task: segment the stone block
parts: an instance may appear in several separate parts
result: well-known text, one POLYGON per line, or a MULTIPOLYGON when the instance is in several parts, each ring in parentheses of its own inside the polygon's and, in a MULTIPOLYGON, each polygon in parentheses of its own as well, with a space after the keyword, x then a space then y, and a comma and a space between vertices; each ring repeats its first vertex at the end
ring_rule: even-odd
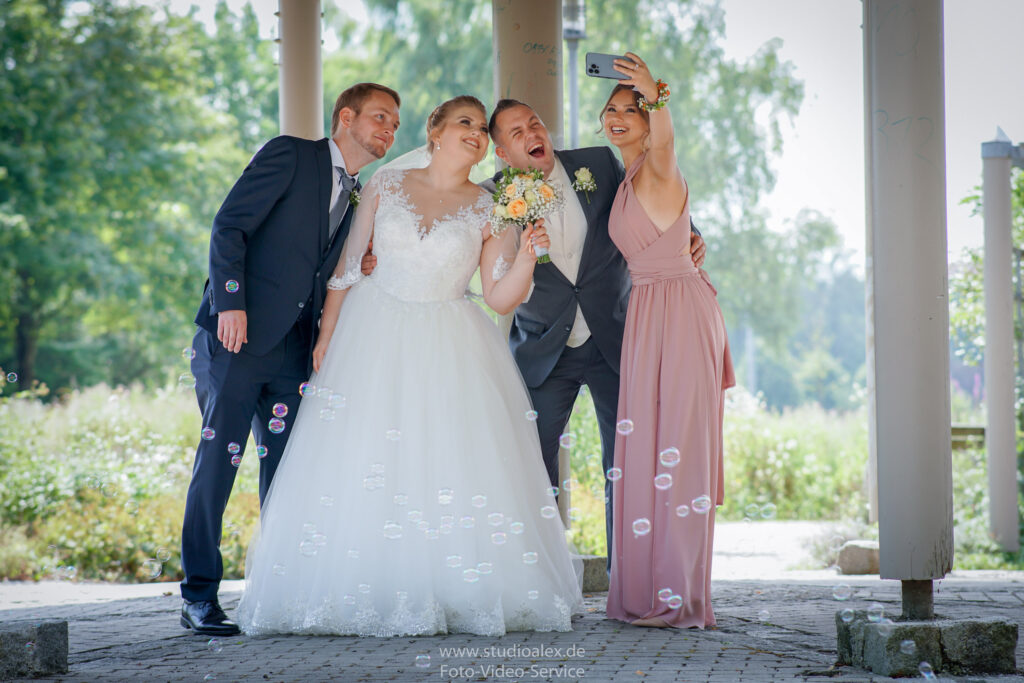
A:
POLYGON ((0 680, 56 674, 68 672, 68 626, 66 621, 52 621, 37 623, 10 624, 0 626, 0 680))
POLYGON ((879 545, 877 541, 863 540, 853 540, 845 543, 839 551, 837 563, 842 574, 852 575, 873 574, 879 574, 879 545))
POLYGON ((953 673, 1016 673, 1015 651, 1018 638, 1018 624, 996 619, 988 620, 955 621, 945 622, 941 628, 941 643, 946 656, 950 661, 949 671, 953 673))
POLYGON ((607 558, 604 556, 582 556, 583 564, 584 567, 582 589, 585 592, 604 592, 609 590, 609 578, 607 570, 607 558))
POLYGON ((1015 651, 1018 633, 1017 624, 996 619, 963 621, 939 619, 932 621, 872 622, 864 610, 852 610, 853 618, 846 622, 842 618, 842 612, 836 613, 837 647, 840 663, 866 669, 883 676, 898 677, 919 676, 920 662, 928 662, 935 672, 947 672, 959 675, 1012 673, 1016 671, 1015 651))

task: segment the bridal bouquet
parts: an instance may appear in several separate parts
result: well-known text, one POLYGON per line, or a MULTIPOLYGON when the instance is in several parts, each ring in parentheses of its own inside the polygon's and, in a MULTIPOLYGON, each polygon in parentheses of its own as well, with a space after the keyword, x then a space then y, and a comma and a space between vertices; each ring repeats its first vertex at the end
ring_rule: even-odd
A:
MULTIPOLYGON (((560 208, 564 202, 564 198, 555 185, 545 181, 540 170, 531 168, 527 170, 509 167, 504 169, 502 177, 498 182, 493 197, 494 203, 491 234, 497 236, 510 226, 524 227, 528 223, 534 222, 560 208)), ((538 263, 546 263, 551 261, 546 248, 534 248, 538 256, 538 263)))

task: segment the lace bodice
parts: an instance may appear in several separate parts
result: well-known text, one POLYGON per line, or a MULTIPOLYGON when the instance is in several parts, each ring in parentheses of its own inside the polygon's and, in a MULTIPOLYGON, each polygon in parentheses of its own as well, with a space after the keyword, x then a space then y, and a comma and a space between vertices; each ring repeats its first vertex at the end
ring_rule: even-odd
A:
POLYGON ((462 297, 471 278, 479 264, 482 244, 492 205, 491 196, 482 189, 478 201, 439 218, 427 227, 404 191, 402 182, 407 169, 385 169, 378 172, 366 187, 339 264, 340 275, 331 279, 330 288, 345 288, 362 279, 359 262, 372 235, 374 253, 378 258, 378 265, 369 277, 378 286, 398 299, 417 302, 450 300, 462 297))

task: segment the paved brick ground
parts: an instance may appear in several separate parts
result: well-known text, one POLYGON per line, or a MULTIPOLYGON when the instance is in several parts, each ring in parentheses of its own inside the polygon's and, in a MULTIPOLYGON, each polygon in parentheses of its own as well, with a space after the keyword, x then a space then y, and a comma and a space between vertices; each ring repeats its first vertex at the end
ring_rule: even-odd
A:
MULTIPOLYGON (((877 601, 894 617, 900 612, 899 583, 871 577, 837 577, 825 571, 786 571, 745 559, 745 574, 724 560, 720 565, 727 578, 712 583, 719 629, 708 631, 672 631, 634 627, 604 619, 604 593, 587 597, 588 611, 574 621, 574 632, 553 634, 518 633, 499 638, 460 635, 383 639, 347 637, 233 637, 209 645, 209 639, 187 634, 178 624, 179 599, 176 583, 116 587, 108 584, 0 584, 0 622, 60 619, 69 621, 70 673, 54 681, 525 681, 679 681, 709 683, 799 681, 807 683, 893 681, 861 670, 836 666, 835 611, 846 606, 862 609, 877 601), (832 587, 841 581, 853 586, 854 595, 843 604, 832 598, 832 587), (766 578, 754 579, 760 565, 770 567, 766 578), (427 667, 416 666, 420 655, 428 655, 427 667)), ((937 583, 936 612, 950 618, 1004 618, 1024 626, 1024 573, 963 572, 937 583)), ((222 602, 230 613, 240 597, 241 582, 227 582, 222 590, 222 602)), ((1024 676, 939 677, 964 683, 1023 681, 1024 676)), ((1024 669, 1024 637, 1016 649, 1018 669, 1024 669)), ((760 552, 743 542, 737 555, 760 552)), ((724 543, 716 551, 716 561, 731 550, 724 543)))
MULTIPOLYGON (((46 619, 68 619, 70 632, 70 674, 52 680, 75 681, 137 680, 142 681, 388 681, 516 681, 676 681, 722 683, 737 681, 891 681, 850 667, 834 667, 836 656, 834 613, 839 606, 865 607, 875 601, 894 614, 899 612, 899 584, 874 578, 824 577, 757 581, 727 580, 714 583, 714 600, 720 628, 712 631, 671 631, 633 627, 603 618, 604 594, 588 596, 588 611, 575 621, 573 633, 511 634, 501 639, 461 635, 384 639, 345 637, 233 637, 209 645, 209 639, 186 634, 177 623, 176 611, 180 604, 175 584, 165 584, 171 595, 1 609, 0 619, 5 622, 46 619), (832 586, 840 579, 854 587, 854 596, 842 605, 832 598, 832 586), (417 667, 418 655, 430 655, 426 668, 417 667)), ((941 615, 956 618, 1002 617, 1024 625, 1024 575, 969 573, 939 582, 935 607, 941 615)), ((950 678, 962 682, 1024 680, 1023 675, 950 678)), ((231 611, 238 599, 237 583, 222 595, 225 606, 231 611)), ((0 605, 8 608, 18 586, 5 584, 0 605)), ((1024 665, 1024 640, 1017 647, 1018 666, 1024 665)))

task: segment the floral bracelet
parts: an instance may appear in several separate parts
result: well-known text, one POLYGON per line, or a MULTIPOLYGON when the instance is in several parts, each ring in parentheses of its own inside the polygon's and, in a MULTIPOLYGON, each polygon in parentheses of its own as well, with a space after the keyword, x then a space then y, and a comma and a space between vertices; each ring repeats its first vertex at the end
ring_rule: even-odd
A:
POLYGON ((666 83, 659 78, 656 83, 658 92, 658 98, 654 103, 650 103, 643 95, 640 94, 638 104, 641 109, 648 112, 660 109, 664 107, 669 99, 670 91, 666 83))

